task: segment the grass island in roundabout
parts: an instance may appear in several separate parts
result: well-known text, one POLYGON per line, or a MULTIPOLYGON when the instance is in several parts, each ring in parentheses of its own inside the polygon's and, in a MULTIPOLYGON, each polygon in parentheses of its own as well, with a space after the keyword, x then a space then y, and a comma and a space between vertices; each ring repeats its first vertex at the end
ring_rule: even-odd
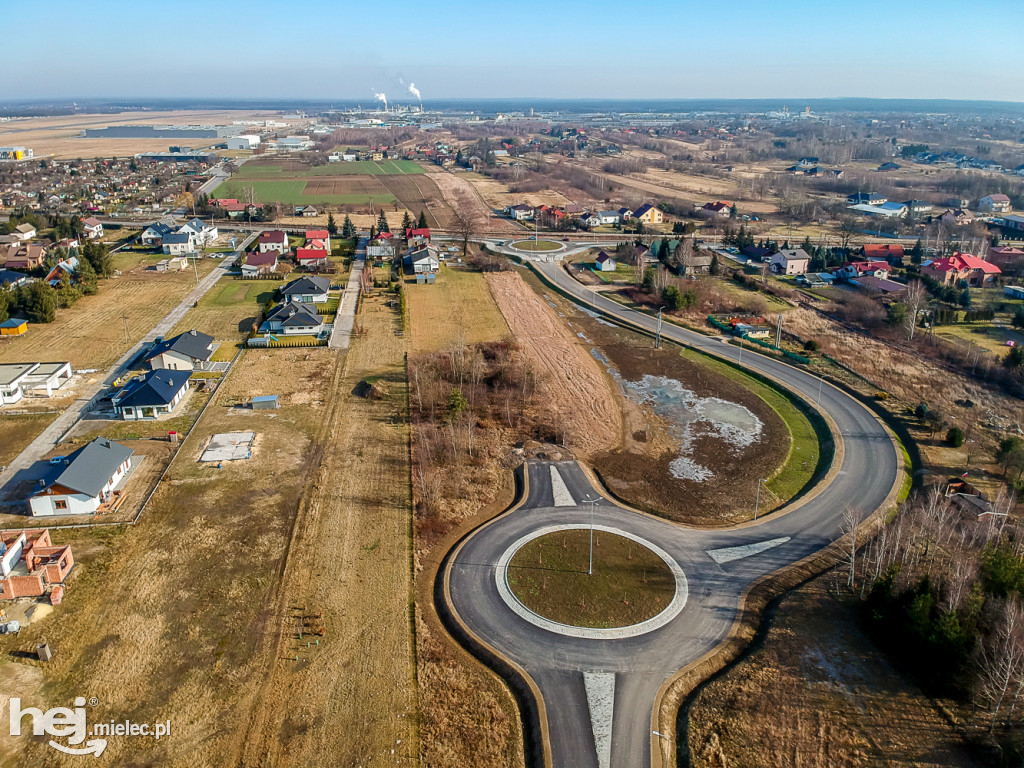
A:
POLYGON ((598 639, 640 635, 663 626, 681 611, 687 599, 687 584, 682 570, 671 556, 652 543, 623 530, 599 526, 561 525, 542 528, 518 540, 507 549, 499 561, 496 576, 498 591, 506 605, 530 623, 558 634, 598 639), (591 534, 593 538, 593 564, 591 569, 591 534))
POLYGON ((540 239, 524 239, 509 243, 509 247, 519 251, 530 252, 551 252, 560 250, 564 248, 564 244, 555 241, 540 239))

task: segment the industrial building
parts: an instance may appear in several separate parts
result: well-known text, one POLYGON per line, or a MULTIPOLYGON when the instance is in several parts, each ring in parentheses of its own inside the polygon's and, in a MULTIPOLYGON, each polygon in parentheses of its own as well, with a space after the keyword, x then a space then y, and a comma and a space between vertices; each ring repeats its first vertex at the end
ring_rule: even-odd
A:
POLYGON ((33 156, 33 149, 22 146, 11 146, 7 147, 0 147, 0 160, 18 160, 31 159, 33 156))

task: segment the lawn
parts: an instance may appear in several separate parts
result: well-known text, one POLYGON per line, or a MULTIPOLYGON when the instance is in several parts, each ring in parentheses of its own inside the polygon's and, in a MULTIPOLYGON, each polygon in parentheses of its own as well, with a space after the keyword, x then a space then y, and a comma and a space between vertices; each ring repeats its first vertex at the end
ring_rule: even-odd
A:
POLYGON ((1014 329, 1007 327, 999 327, 983 323, 940 325, 936 327, 935 332, 936 336, 942 337, 962 347, 964 342, 974 346, 979 346, 1001 357, 1009 351, 1006 341, 1014 341, 1016 345, 1024 344, 1024 335, 1014 329))
POLYGON ((274 181, 243 179, 227 181, 218 186, 213 194, 215 197, 244 199, 247 187, 253 189, 257 203, 268 203, 273 202, 292 205, 319 204, 331 204, 335 205, 352 204, 386 205, 394 203, 397 199, 390 193, 320 195, 316 194, 304 194, 307 181, 303 179, 274 181))
POLYGON ((562 248, 562 244, 554 241, 539 239, 541 240, 521 240, 511 243, 509 246, 516 250, 531 252, 548 252, 558 250, 562 248))
POLYGON ((174 335, 193 329, 209 334, 219 341, 233 342, 246 338, 251 331, 253 323, 259 315, 262 306, 283 283, 272 280, 238 280, 224 276, 199 302, 198 306, 190 309, 169 334, 174 335))
POLYGON ((668 606, 675 594, 675 580, 667 564, 655 553, 630 539, 603 531, 593 532, 593 573, 588 573, 591 534, 589 528, 551 533, 528 542, 511 558, 507 573, 509 587, 518 599, 532 611, 559 623, 585 627, 604 628, 629 626, 652 618, 668 606))
POLYGON ((402 286, 406 294, 410 320, 413 352, 417 354, 441 350, 458 343, 474 344, 503 338, 510 335, 508 326, 495 303, 483 273, 445 266, 440 270, 435 285, 407 283, 402 286))

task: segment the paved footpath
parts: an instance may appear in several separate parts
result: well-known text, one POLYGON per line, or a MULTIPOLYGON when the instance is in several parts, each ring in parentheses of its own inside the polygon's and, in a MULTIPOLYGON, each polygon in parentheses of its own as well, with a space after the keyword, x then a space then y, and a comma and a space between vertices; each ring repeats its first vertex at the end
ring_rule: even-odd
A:
POLYGON ((337 312, 328 346, 334 349, 347 349, 349 345, 354 323, 356 309, 361 288, 360 281, 366 257, 366 251, 367 239, 360 238, 353 260, 351 273, 337 312))
POLYGON ((130 362, 159 336, 166 336, 194 304, 202 298, 236 261, 239 255, 257 235, 253 234, 240 244, 235 255, 227 257, 197 284, 195 288, 139 341, 110 368, 102 380, 82 388, 79 397, 11 462, 6 467, 0 475, 0 498, 8 491, 6 487, 17 474, 30 468, 57 445, 61 438, 75 426, 92 403, 123 373, 130 362))

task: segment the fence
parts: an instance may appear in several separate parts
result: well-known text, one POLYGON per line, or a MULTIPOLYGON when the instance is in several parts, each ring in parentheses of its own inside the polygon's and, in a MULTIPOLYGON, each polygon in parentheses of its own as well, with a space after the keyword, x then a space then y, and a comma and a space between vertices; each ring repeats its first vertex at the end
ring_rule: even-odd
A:
POLYGON ((275 340, 268 339, 263 337, 254 337, 247 340, 246 346, 250 348, 289 348, 316 347, 327 346, 328 342, 326 339, 292 339, 282 338, 275 340))

